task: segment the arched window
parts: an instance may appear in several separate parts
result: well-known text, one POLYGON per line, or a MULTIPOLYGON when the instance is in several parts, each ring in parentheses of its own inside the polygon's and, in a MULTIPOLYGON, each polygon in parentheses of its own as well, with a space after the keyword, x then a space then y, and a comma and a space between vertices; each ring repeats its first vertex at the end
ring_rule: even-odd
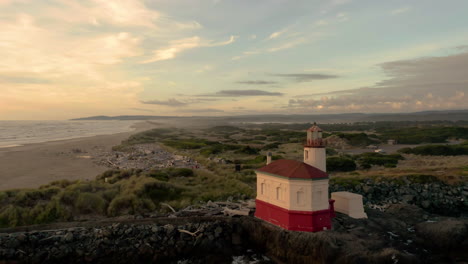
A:
POLYGON ((276 199, 278 200, 282 200, 282 194, 281 187, 277 187, 276 190, 276 199))
POLYGON ((309 155, 307 154, 309 154, 307 149, 306 151, 305 149, 305 159, 307 160, 309 155))
POLYGON ((304 198, 305 200, 304 192, 302 191, 298 191, 297 194, 297 204, 300 205, 304 205, 305 201, 304 198))
POLYGON ((264 195, 266 191, 266 184, 265 183, 261 183, 261 195, 264 195))

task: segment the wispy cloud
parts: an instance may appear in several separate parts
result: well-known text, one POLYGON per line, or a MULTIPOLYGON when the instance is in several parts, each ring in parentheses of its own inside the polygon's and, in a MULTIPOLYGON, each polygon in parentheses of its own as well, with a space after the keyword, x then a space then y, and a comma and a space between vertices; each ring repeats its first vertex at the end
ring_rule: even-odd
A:
POLYGON ((164 100, 157 100, 141 101, 141 103, 145 104, 160 105, 164 106, 177 107, 184 106, 188 105, 188 103, 177 100, 178 99, 170 98, 172 99, 164 100))
POLYGON ((235 82, 240 84, 255 85, 270 85, 277 84, 277 82, 273 81, 256 80, 252 80, 248 81, 241 81, 235 82))
POLYGON ((155 110, 140 108, 129 108, 129 110, 137 111, 142 112, 156 112, 155 110))
POLYGON ((153 51, 153 56, 150 58, 141 62, 142 63, 150 63, 159 61, 172 59, 176 57, 176 55, 184 51, 196 48, 203 47, 214 47, 228 45, 234 42, 236 38, 235 36, 231 36, 229 40, 222 42, 218 42, 208 41, 204 40, 197 36, 171 41, 169 46, 159 49, 153 51))
POLYGON ((379 65, 389 78, 370 87, 321 93, 310 94, 311 98, 306 98, 306 94, 297 99, 291 99, 288 104, 290 108, 306 110, 319 110, 339 112, 350 111, 362 111, 366 112, 413 111, 433 109, 438 110, 457 109, 468 108, 468 81, 466 77, 466 70, 468 66, 468 52, 439 57, 428 57, 416 59, 386 62, 379 65))
POLYGON ((404 13, 405 13, 411 10, 411 7, 405 7, 401 8, 395 9, 390 12, 390 14, 394 15, 398 15, 404 13))
POLYGON ((339 76, 330 74, 307 73, 306 73, 295 73, 291 74, 269 74, 272 76, 282 77, 286 78, 291 79, 297 82, 307 82, 317 80, 321 80, 339 78, 339 76))
POLYGON ((202 108, 198 109, 180 109, 179 112, 188 113, 217 113, 224 112, 224 110, 213 108, 202 108))
POLYGON ((272 92, 260 90, 222 90, 212 94, 207 94, 197 95, 199 96, 208 97, 212 96, 213 97, 238 97, 259 96, 282 96, 285 94, 278 92, 272 92))
POLYGON ((268 49, 268 52, 275 52, 287 49, 289 49, 304 43, 306 42, 306 39, 304 38, 297 38, 284 43, 278 46, 274 47, 268 49))
POLYGON ((271 34, 270 35, 268 38, 270 40, 275 39, 279 37, 288 31, 288 29, 284 29, 279 31, 274 32, 271 34))

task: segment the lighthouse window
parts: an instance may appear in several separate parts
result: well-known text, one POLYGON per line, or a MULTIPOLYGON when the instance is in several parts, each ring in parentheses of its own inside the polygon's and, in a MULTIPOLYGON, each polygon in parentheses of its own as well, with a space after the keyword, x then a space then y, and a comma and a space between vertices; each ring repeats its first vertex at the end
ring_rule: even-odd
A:
POLYGON ((279 187, 277 187, 276 190, 276 198, 277 200, 281 200, 282 196, 281 188, 279 187))
POLYGON ((305 154, 305 159, 308 159, 308 151, 306 149, 305 154))

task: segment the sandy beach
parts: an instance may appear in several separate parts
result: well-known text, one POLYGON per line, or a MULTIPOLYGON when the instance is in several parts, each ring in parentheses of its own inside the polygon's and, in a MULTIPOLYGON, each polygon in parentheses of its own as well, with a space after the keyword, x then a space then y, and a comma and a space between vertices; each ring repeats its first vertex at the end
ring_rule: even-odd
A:
POLYGON ((135 133, 156 127, 157 124, 150 122, 141 122, 134 125, 134 131, 108 135, 104 135, 66 140, 48 142, 8 148, 0 148, 0 190, 23 188, 35 188, 53 181, 64 179, 73 180, 81 180, 92 179, 109 168, 94 163, 91 153, 96 153, 96 151, 110 151, 113 146, 120 144, 120 142, 135 133))

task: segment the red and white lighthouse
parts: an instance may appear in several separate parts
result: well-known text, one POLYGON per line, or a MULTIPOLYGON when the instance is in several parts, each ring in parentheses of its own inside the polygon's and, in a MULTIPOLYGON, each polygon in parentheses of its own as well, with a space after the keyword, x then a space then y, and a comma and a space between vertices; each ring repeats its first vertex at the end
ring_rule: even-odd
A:
POLYGON ((331 229, 331 220, 334 215, 333 200, 329 200, 328 196, 329 178, 326 172, 326 160, 325 147, 322 140, 322 130, 315 124, 307 130, 307 141, 304 147, 304 162, 292 160, 278 160, 270 163, 256 171, 257 179, 256 217, 264 220, 281 227, 289 230, 315 232, 324 230, 331 229))

